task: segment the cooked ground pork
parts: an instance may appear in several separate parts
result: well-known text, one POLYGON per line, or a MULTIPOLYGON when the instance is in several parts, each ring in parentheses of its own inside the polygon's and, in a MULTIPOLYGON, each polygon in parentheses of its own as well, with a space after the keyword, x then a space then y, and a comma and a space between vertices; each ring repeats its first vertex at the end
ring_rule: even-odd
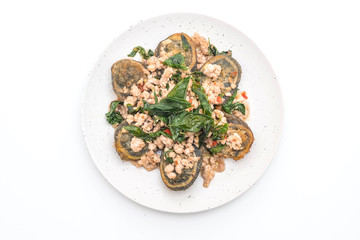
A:
POLYGON ((166 174, 170 179, 175 178, 177 174, 182 174, 183 169, 186 168, 193 168, 194 164, 201 159, 199 158, 201 157, 196 157, 193 152, 191 156, 184 154, 176 154, 175 152, 171 152, 167 155, 172 158, 173 158, 173 163, 169 163, 164 169, 164 170, 166 174))
POLYGON ((214 80, 216 80, 220 74, 221 72, 221 67, 220 65, 212 64, 209 64, 205 65, 203 73, 207 76, 213 79, 214 80))
POLYGON ((205 62, 212 57, 210 55, 209 57, 208 46, 209 48, 209 43, 205 38, 201 36, 197 33, 195 33, 192 37, 192 39, 194 42, 196 46, 197 62, 197 69, 200 69, 205 62))
POLYGON ((240 150, 241 148, 242 140, 239 134, 238 133, 234 133, 230 135, 226 140, 226 144, 235 150, 240 150))
MULTIPOLYGON (((144 71, 147 76, 141 79, 134 85, 129 88, 124 88, 122 92, 130 94, 124 101, 124 103, 117 106, 117 110, 128 124, 137 126, 147 133, 153 133, 163 129, 166 124, 152 115, 148 115, 147 112, 139 111, 135 114, 128 113, 128 106, 132 106, 134 109, 144 107, 144 100, 150 104, 155 104, 155 94, 159 101, 167 96, 170 91, 175 87, 176 82, 170 78, 180 71, 182 78, 190 75, 190 70, 178 70, 163 64, 163 62, 171 56, 177 53, 173 51, 166 52, 164 47, 172 41, 168 39, 164 41, 158 57, 154 56, 142 61, 146 68, 144 71)), ((199 148, 199 137, 200 133, 186 132, 185 139, 182 143, 176 142, 162 134, 154 140, 146 143, 145 141, 139 138, 133 137, 131 141, 131 149, 135 152, 139 152, 148 144, 149 151, 144 154, 138 162, 133 161, 134 165, 150 170, 157 168, 160 162, 160 150, 165 151, 171 150, 167 156, 173 159, 173 163, 166 164, 165 171, 166 175, 171 179, 182 173, 185 169, 193 167, 200 157, 196 157, 194 145, 199 148)), ((219 105, 224 103, 225 99, 222 93, 220 83, 216 81, 221 73, 221 66, 216 64, 209 64, 202 70, 207 79, 201 83, 207 98, 213 111, 211 116, 217 125, 222 125, 227 123, 227 119, 221 110, 219 105)), ((216 172, 224 171, 225 167, 224 160, 216 155, 203 158, 201 173, 204 180, 204 187, 208 187, 216 172)), ((196 46, 197 65, 197 69, 200 69, 206 61, 213 57, 209 55, 209 41, 197 33, 191 37, 196 46)), ((225 144, 235 150, 240 150, 242 142, 241 136, 237 133, 233 133, 229 135, 224 139, 216 141, 212 140, 212 133, 210 132, 205 141, 205 146, 210 149, 218 144, 225 144)), ((192 106, 185 111, 191 111, 194 109, 198 109, 201 103, 198 97, 192 90, 193 79, 190 79, 187 90, 186 99, 192 106)), ((249 106, 248 102, 239 91, 234 99, 234 103, 239 102, 245 104, 245 115, 236 109, 233 114, 243 120, 247 119, 249 115, 249 106)), ((232 94, 228 92, 224 95, 228 98, 232 94)), ((231 88, 236 88, 236 84, 232 84, 231 88)), ((199 113, 204 113, 200 107, 199 113)), ((124 128, 123 132, 128 132, 124 128)))
POLYGON ((141 157, 141 159, 137 162, 139 166, 143 166, 146 169, 150 171, 156 168, 160 162, 160 156, 152 151, 148 151, 145 155, 141 157))
POLYGON ((131 147, 132 151, 137 152, 141 151, 146 144, 143 140, 135 137, 133 137, 131 141, 131 147))
POLYGON ((207 156, 203 157, 202 167, 201 174, 204 180, 203 185, 204 187, 208 187, 210 183, 210 181, 214 178, 215 174, 215 172, 221 172, 225 170, 225 164, 222 158, 219 157, 215 155, 216 156, 207 156))

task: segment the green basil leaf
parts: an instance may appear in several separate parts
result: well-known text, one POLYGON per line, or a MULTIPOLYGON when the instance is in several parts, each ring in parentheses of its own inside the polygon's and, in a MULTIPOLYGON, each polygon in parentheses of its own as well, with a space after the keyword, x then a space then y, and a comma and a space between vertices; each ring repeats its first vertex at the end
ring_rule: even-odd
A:
POLYGON ((143 109, 141 107, 135 108, 131 105, 129 104, 127 104, 128 113, 131 114, 135 114, 139 112, 139 111, 142 112, 143 112, 143 109))
POLYGON ((239 110, 244 116, 245 114, 245 105, 242 103, 236 102, 238 103, 233 104, 234 108, 233 106, 233 110, 239 110))
POLYGON ((234 93, 222 107, 225 112, 230 114, 235 110, 239 110, 244 116, 245 114, 245 105, 241 103, 237 102, 238 103, 233 103, 234 100, 237 94, 238 89, 236 89, 234 93))
POLYGON ((155 89, 153 90, 154 92, 155 104, 158 103, 158 97, 157 97, 155 89))
POLYGON ((115 113, 114 111, 114 113, 107 117, 107 121, 112 125, 119 123, 119 124, 124 120, 122 116, 121 117, 120 113, 115 113))
POLYGON ((190 74, 191 77, 195 82, 200 83, 201 81, 202 80, 198 77, 204 76, 206 75, 202 73, 204 72, 199 71, 195 71, 191 73, 190 74))
POLYGON ((217 144, 215 147, 208 149, 211 153, 215 154, 219 152, 225 148, 226 144, 217 144))
POLYGON ((185 64, 185 60, 184 56, 180 53, 178 53, 174 55, 165 60, 163 63, 168 66, 178 69, 186 70, 189 68, 184 65, 185 64))
POLYGON ((190 45, 188 41, 184 35, 181 35, 182 45, 184 50, 187 51, 190 49, 190 45))
POLYGON ((176 73, 171 76, 170 80, 172 80, 176 83, 180 82, 182 80, 181 75, 182 75, 181 71, 177 70, 176 73))
POLYGON ((156 132, 149 133, 145 133, 143 130, 136 126, 131 125, 127 125, 123 127, 123 128, 130 132, 132 135, 145 141, 152 141, 154 140, 161 135, 163 135, 170 138, 170 135, 160 130, 156 132))
POLYGON ((188 77, 187 77, 183 79, 178 83, 177 83, 175 87, 168 93, 167 98, 175 97, 178 98, 185 99, 188 85, 189 83, 190 78, 188 77))
POLYGON ((107 117, 107 121, 112 125, 119 123, 120 123, 124 120, 120 113, 119 112, 115 112, 116 108, 118 104, 123 103, 119 101, 114 101, 111 103, 110 110, 110 111, 104 115, 107 117))
POLYGON ((201 103, 201 105, 203 109, 205 115, 211 116, 212 114, 212 109, 210 103, 208 101, 207 95, 205 93, 203 88, 199 84, 193 83, 192 86, 192 91, 197 94, 201 103))
POLYGON ((148 59, 155 54, 153 52, 150 48, 148 51, 148 53, 146 53, 145 49, 143 47, 139 46, 138 46, 134 48, 133 49, 132 51, 129 55, 128 53, 128 57, 134 57, 139 51, 139 53, 144 59, 148 59))
POLYGON ((158 119, 165 123, 167 126, 168 122, 168 118, 167 117, 155 116, 153 117, 156 119, 158 119))
POLYGON ((206 125, 204 128, 202 133, 200 134, 199 139, 199 146, 200 148, 203 144, 208 135, 209 131, 210 132, 212 125, 206 125))
POLYGON ((225 55, 232 56, 232 52, 231 50, 219 52, 216 47, 212 44, 210 43, 210 39, 208 40, 209 42, 209 48, 208 46, 209 55, 217 56, 218 55, 225 55))
POLYGON ((228 124, 226 123, 223 125, 219 125, 215 127, 214 128, 212 131, 212 139, 215 140, 220 140, 224 139, 227 133, 228 129, 228 124))
POLYGON ((218 53, 219 53, 217 49, 213 44, 209 44, 208 51, 209 51, 209 55, 213 55, 214 56, 218 55, 218 53))
POLYGON ((168 153, 173 151, 173 149, 169 149, 171 150, 166 151, 164 155, 165 157, 165 161, 170 164, 174 162, 173 160, 174 159, 170 157, 169 158, 168 153))
POLYGON ((210 125, 211 127, 214 123, 214 119, 209 116, 201 114, 190 112, 188 112, 184 111, 169 122, 169 126, 181 129, 182 131, 189 132, 198 132, 202 129, 210 125))
POLYGON ((171 115, 172 114, 180 112, 192 106, 191 105, 190 103, 184 99, 176 98, 171 98, 167 97, 162 99, 159 103, 155 104, 150 104, 144 101, 144 106, 143 110, 158 116, 163 117, 167 117, 171 115))
POLYGON ((200 109, 202 108, 201 103, 198 108, 194 109, 192 109, 192 112, 195 113, 200 113, 200 109))
POLYGON ((170 87, 168 82, 167 84, 166 82, 166 89, 169 90, 169 86, 170 87))
POLYGON ((148 50, 148 54, 151 58, 151 56, 154 56, 154 52, 150 49, 148 50))

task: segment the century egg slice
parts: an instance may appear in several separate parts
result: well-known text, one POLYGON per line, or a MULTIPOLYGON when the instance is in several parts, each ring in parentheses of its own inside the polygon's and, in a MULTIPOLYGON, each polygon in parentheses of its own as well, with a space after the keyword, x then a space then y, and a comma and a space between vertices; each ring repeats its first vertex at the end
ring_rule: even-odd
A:
POLYGON ((147 80, 147 75, 144 73, 147 71, 141 63, 137 61, 129 59, 123 59, 114 63, 111 68, 112 78, 112 83, 113 89, 115 93, 118 97, 120 101, 124 101, 128 95, 130 97, 130 92, 131 86, 136 84, 142 78, 147 80))
POLYGON ((115 137, 115 147, 122 160, 131 160, 136 161, 140 160, 141 157, 146 154, 147 151, 149 151, 147 142, 145 142, 145 146, 139 151, 138 152, 134 152, 131 147, 131 142, 134 137, 130 132, 126 131, 123 127, 128 125, 127 121, 123 121, 117 128, 115 132, 114 139, 115 137))
POLYGON ((237 117, 233 115, 227 114, 225 112, 225 117, 227 118, 228 126, 228 131, 227 135, 229 136, 235 133, 237 133, 241 138, 241 146, 239 150, 235 150, 229 146, 227 145, 217 154, 220 156, 226 158, 231 158, 235 160, 238 160, 244 157, 244 155, 250 151, 250 147, 251 147, 254 140, 254 136, 253 133, 247 123, 244 122, 244 121, 237 117))
MULTIPOLYGON (((202 73, 206 69, 209 64, 213 64, 220 65, 221 67, 221 72, 219 76, 216 80, 216 82, 221 84, 220 85, 221 92, 226 100, 230 97, 225 95, 226 93, 230 92, 232 96, 238 87, 241 77, 242 70, 240 64, 233 58, 227 55, 217 55, 208 60, 201 68, 200 70, 202 73)), ((205 76, 201 76, 201 82, 204 82, 209 77, 205 76)))
MULTIPOLYGON (((202 159, 200 150, 194 145, 193 144, 194 149, 195 149, 193 153, 197 160, 192 162, 192 167, 187 168, 183 167, 181 174, 179 174, 174 171, 173 173, 175 173, 177 177, 171 178, 167 175, 169 175, 165 170, 166 167, 170 164, 171 164, 165 156, 165 152, 163 151, 161 155, 160 166, 160 171, 161 177, 164 183, 169 189, 174 191, 185 190, 189 188, 194 182, 198 176, 201 169, 202 159)), ((175 165, 177 163, 171 163, 175 165)))
POLYGON ((169 57, 178 53, 181 53, 185 58, 185 66, 187 66, 190 70, 194 70, 196 67, 196 47, 190 36, 184 33, 175 33, 164 40, 160 42, 155 50, 155 56, 157 57, 161 57, 162 53, 164 52, 169 55, 169 57), (188 42, 186 44, 187 47, 184 47, 184 42, 188 42))

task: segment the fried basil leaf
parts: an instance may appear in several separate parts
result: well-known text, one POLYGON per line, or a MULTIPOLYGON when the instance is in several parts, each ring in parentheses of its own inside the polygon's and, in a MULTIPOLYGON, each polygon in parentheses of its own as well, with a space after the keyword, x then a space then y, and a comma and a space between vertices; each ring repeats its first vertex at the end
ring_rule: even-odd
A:
POLYGON ((119 101, 113 101, 111 104, 110 109, 111 110, 107 113, 105 115, 109 124, 113 125, 119 123, 119 124, 124 120, 120 113, 115 111, 116 108, 118 104, 123 103, 119 101))
POLYGON ((224 146, 225 148, 226 144, 217 144, 215 147, 208 149, 211 153, 215 154, 219 152, 224 149, 224 146))
POLYGON ((228 129, 228 124, 226 123, 223 125, 219 125, 215 127, 214 128, 212 131, 212 139, 215 140, 220 140, 224 139, 227 133, 228 129))
POLYGON ((190 78, 188 77, 187 77, 183 79, 178 83, 176 85, 169 93, 167 96, 167 98, 175 97, 178 98, 185 99, 186 95, 186 93, 190 78))
POLYGON ((153 52, 150 48, 146 54, 146 50, 142 47, 140 46, 136 46, 138 47, 133 48, 132 52, 129 55, 128 53, 128 57, 134 57, 139 51, 139 53, 144 59, 148 59, 155 54, 153 52))
POLYGON ((155 89, 153 90, 154 92, 155 104, 158 103, 158 99, 155 89))
POLYGON ((198 77, 202 76, 206 76, 205 75, 203 72, 199 71, 195 71, 190 74, 190 75, 193 80, 197 82, 200 82, 200 78, 198 77))
POLYGON ((174 55, 165 60, 163 63, 168 66, 178 69, 186 70, 189 68, 184 65, 185 64, 185 60, 184 56, 180 53, 178 53, 174 55))
POLYGON ((201 114, 189 112, 184 111, 172 120, 169 124, 169 126, 178 128, 186 132, 198 132, 206 126, 208 125, 212 126, 214 122, 213 118, 209 116, 201 114))
POLYGON ((209 41, 209 48, 208 46, 209 55, 217 56, 218 55, 225 55, 232 56, 232 52, 231 50, 219 52, 216 47, 212 44, 210 42, 210 38, 209 41))
POLYGON ((203 88, 199 84, 193 83, 192 87, 192 91, 198 95, 203 111, 205 115, 211 116, 212 114, 212 109, 210 103, 208 101, 207 95, 205 93, 203 88))
POLYGON ((143 130, 136 126, 131 125, 127 125, 123 127, 123 128, 128 131, 134 136, 148 142, 154 140, 161 135, 163 135, 169 138, 171 138, 171 136, 165 132, 161 130, 157 131, 158 132, 145 133, 143 130))
POLYGON ((176 83, 180 82, 182 80, 181 75, 182 75, 181 71, 177 70, 176 73, 171 76, 170 80, 172 80, 176 83))
POLYGON ((174 158, 169 157, 168 154, 173 151, 173 149, 169 149, 171 150, 166 151, 164 155, 165 155, 165 161, 170 164, 174 162, 173 159, 174 158))
POLYGON ((166 97, 168 98, 163 98, 159 103, 155 104, 150 104, 144 101, 144 106, 143 110, 158 116, 163 117, 167 117, 171 115, 172 114, 180 112, 192 106, 191 105, 190 103, 184 99, 176 98, 170 98, 166 97))
POLYGON ((172 118, 169 122, 169 127, 172 134, 173 139, 175 140, 181 137, 180 139, 183 140, 185 139, 185 132, 196 132, 203 131, 199 139, 199 146, 202 146, 203 143, 210 130, 214 123, 214 119, 209 116, 191 112, 187 112, 185 111, 175 116, 172 116, 172 118))
POLYGON ((236 89, 236 90, 232 96, 228 99, 227 103, 223 104, 222 106, 224 111, 227 113, 231 114, 234 110, 239 110, 244 116, 245 114, 245 105, 241 103, 237 102, 238 103, 233 103, 234 100, 237 94, 238 89, 236 89))
POLYGON ((185 100, 186 95, 187 87, 189 83, 189 77, 185 78, 178 83, 170 92, 165 98, 161 99, 158 103, 154 104, 150 104, 144 101, 144 111, 148 111, 148 112, 161 117, 168 117, 173 114, 178 113, 192 106, 191 105, 188 101, 185 100))
POLYGON ((131 114, 135 114, 139 112, 139 111, 142 112, 143 112, 143 109, 141 107, 135 108, 130 104, 127 104, 128 113, 131 114))
POLYGON ((181 35, 182 45, 184 50, 187 51, 189 50, 190 46, 189 42, 188 41, 184 35, 181 35))

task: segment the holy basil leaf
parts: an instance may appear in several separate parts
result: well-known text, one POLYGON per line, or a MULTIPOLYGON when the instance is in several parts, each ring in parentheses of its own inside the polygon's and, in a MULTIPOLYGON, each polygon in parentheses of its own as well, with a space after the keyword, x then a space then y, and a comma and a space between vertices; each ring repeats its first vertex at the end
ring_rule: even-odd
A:
POLYGON ((185 111, 179 114, 169 116, 169 126, 172 136, 171 134, 172 139, 181 142, 185 140, 185 132, 197 132, 202 131, 199 140, 199 146, 201 147, 212 126, 214 122, 212 118, 208 116, 201 114, 190 112, 185 112, 185 111))
POLYGON ((144 111, 148 111, 153 114, 162 117, 167 117, 171 115, 172 114, 180 112, 192 106, 191 105, 188 101, 185 100, 186 95, 187 87, 189 83, 189 78, 185 78, 179 82, 170 92, 166 97, 160 100, 160 102, 154 104, 150 104, 144 101, 144 111))
MULTIPOLYGON (((185 138, 185 132, 181 130, 181 129, 174 126, 172 126, 168 124, 171 133, 171 137, 174 141, 183 142, 183 141, 185 138)), ((170 123, 175 119, 177 118, 179 114, 173 114, 168 117, 168 123, 170 123)))
POLYGON ((201 103, 201 105, 203 109, 205 115, 211 116, 212 114, 212 109, 210 103, 208 101, 207 95, 205 93, 203 88, 199 84, 193 83, 192 87, 192 91, 197 94, 201 103))
POLYGON ((192 77, 193 76, 197 76, 197 77, 201 76, 205 76, 205 74, 203 72, 199 71, 195 71, 191 72, 192 77))
MULTIPOLYGON (((154 115, 154 119, 156 119, 160 120, 166 124, 168 124, 168 118, 167 117, 155 116, 154 115)), ((155 122, 158 123, 158 121, 155 122)))
POLYGON ((203 72, 199 71, 195 71, 190 74, 190 75, 193 80, 197 82, 200 82, 200 78, 198 77, 205 76, 205 75, 203 72))
POLYGON ((239 110, 244 116, 245 114, 245 105, 241 103, 237 102, 238 103, 233 103, 234 100, 237 94, 238 89, 236 89, 233 95, 228 99, 227 103, 223 104, 223 110, 227 113, 231 114, 234 110, 239 110))
POLYGON ((184 65, 185 64, 185 60, 184 56, 180 53, 178 53, 174 55, 165 60, 163 63, 168 66, 178 69, 186 70, 189 68, 184 65))
POLYGON ((144 106, 143 110, 158 116, 163 117, 167 117, 171 115, 172 114, 180 112, 192 106, 191 105, 188 101, 184 99, 167 97, 162 99, 159 103, 155 104, 150 104, 144 101, 144 106))
POLYGON ((155 104, 158 103, 158 97, 157 97, 155 89, 153 90, 154 92, 155 104))
POLYGON ((242 103, 237 102, 237 103, 232 104, 233 108, 233 110, 239 110, 244 116, 245 114, 245 105, 242 103))
POLYGON ((215 56, 219 54, 218 50, 217 49, 214 45, 209 43, 208 52, 209 50, 209 55, 211 55, 215 56))
POLYGON ((118 104, 123 103, 119 101, 113 101, 110 106, 110 111, 104 115, 107 117, 107 121, 112 125, 119 123, 120 123, 124 120, 120 113, 115 111, 118 104))
POLYGON ((178 83, 176 85, 168 94, 167 97, 169 98, 174 97, 178 98, 185 99, 188 85, 189 83, 190 78, 188 77, 187 77, 183 79, 178 83))
POLYGON ((130 104, 127 104, 128 113, 131 114, 135 114, 139 112, 139 111, 142 112, 143 112, 142 108, 141 107, 135 108, 130 104))
POLYGON ((198 132, 207 126, 212 126, 214 123, 214 119, 209 116, 201 114, 191 112, 187 112, 185 111, 180 114, 170 121, 169 126, 181 129, 182 131, 189 132, 198 132))
POLYGON ((165 161, 170 164, 174 162, 173 159, 174 158, 169 157, 168 154, 173 151, 173 149, 169 149, 171 150, 166 151, 164 155, 165 157, 165 161))
POLYGON ((228 129, 228 124, 226 123, 223 125, 219 125, 215 127, 214 128, 212 131, 212 139, 215 140, 220 140, 224 139, 227 133, 228 129))
POLYGON ((121 113, 115 112, 114 113, 107 117, 107 121, 112 125, 119 123, 119 124, 124 120, 120 114, 121 113))
POLYGON ((218 153, 225 148, 226 144, 217 144, 215 147, 208 149, 211 153, 215 154, 218 153))
POLYGON ((150 49, 148 51, 148 56, 154 56, 154 52, 150 49))
POLYGON ((201 105, 200 103, 200 106, 198 108, 190 110, 194 113, 200 113, 201 105))
POLYGON ((172 80, 176 83, 180 82, 182 80, 181 75, 182 75, 181 71, 177 70, 176 73, 171 76, 170 80, 172 80))
POLYGON ((123 127, 123 128, 131 133, 132 135, 145 141, 152 141, 154 140, 161 135, 163 135, 170 138, 170 135, 160 130, 156 132, 149 133, 145 133, 143 130, 136 126, 131 125, 127 125, 123 127))
POLYGON ((205 141, 205 140, 207 137, 211 129, 212 125, 206 125, 204 128, 202 133, 200 134, 199 139, 199 147, 201 147, 205 141))
POLYGON ((188 41, 184 35, 181 35, 182 45, 184 50, 187 51, 189 50, 190 46, 189 42, 188 41))
POLYGON ((153 52, 150 48, 146 54, 146 52, 144 48, 140 46, 136 46, 138 47, 133 48, 132 52, 129 55, 128 53, 128 57, 134 57, 139 51, 139 53, 144 59, 148 59, 155 54, 153 52))
POLYGON ((221 55, 227 55, 231 57, 232 55, 232 51, 230 50, 226 51, 223 51, 218 54, 221 55))
POLYGON ((209 48, 208 46, 209 55, 217 56, 218 55, 225 55, 232 56, 232 52, 231 50, 219 52, 216 47, 212 44, 210 43, 210 39, 208 40, 209 42, 209 48))

